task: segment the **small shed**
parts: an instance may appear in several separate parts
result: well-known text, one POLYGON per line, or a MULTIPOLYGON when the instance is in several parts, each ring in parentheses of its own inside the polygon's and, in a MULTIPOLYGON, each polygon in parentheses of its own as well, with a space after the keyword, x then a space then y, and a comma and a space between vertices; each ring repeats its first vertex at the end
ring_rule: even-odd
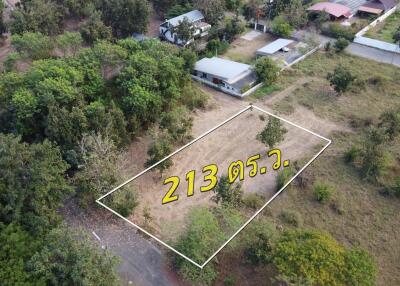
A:
POLYGON ((280 38, 269 44, 261 48, 256 51, 256 55, 261 56, 266 56, 275 54, 275 53, 294 42, 293 40, 280 38))

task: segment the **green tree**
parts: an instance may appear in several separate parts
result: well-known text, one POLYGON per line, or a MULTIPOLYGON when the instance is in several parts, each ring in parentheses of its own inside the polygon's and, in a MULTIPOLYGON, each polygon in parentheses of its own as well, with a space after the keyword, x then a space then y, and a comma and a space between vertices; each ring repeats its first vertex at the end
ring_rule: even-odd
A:
POLYGON ((25 231, 17 223, 12 223, 6 226, 0 223, 0 281, 5 285, 32 285, 32 278, 29 272, 26 270, 27 262, 37 250, 37 249, 40 244, 37 240, 33 239, 32 235, 25 231))
POLYGON ((276 229, 276 226, 271 223, 265 219, 261 219, 259 220, 255 220, 249 227, 249 228, 244 235, 244 242, 245 248, 244 253, 247 259, 254 265, 264 264, 268 264, 272 262, 273 256, 273 251, 275 247, 276 242, 278 238, 278 233, 276 229))
POLYGON ((118 45, 114 45, 109 42, 105 41, 98 41, 90 51, 90 53, 100 64, 102 74, 103 78, 107 78, 112 76, 116 69, 120 67, 125 59, 127 58, 127 54, 126 50, 119 46, 118 45))
POLYGON ((13 46, 17 51, 19 53, 24 56, 34 60, 49 58, 50 57, 54 47, 52 42, 49 37, 39 33, 27 32, 21 35, 12 35, 11 42, 13 46))
MULTIPOLYGON (((209 257, 221 243, 223 239, 223 235, 220 228, 217 220, 211 212, 205 208, 195 208, 189 212, 188 217, 189 220, 185 234, 180 237, 175 247, 179 251, 196 261, 200 263, 209 257)), ((197 267, 181 258, 177 257, 175 261, 175 264, 183 278, 193 283, 201 283, 204 285, 212 285, 218 274, 215 268, 211 263, 201 270, 197 267)))
POLYGON ((80 33, 81 33, 84 40, 88 43, 92 44, 97 41, 100 40, 107 40, 107 41, 112 39, 112 28, 108 26, 105 25, 101 18, 101 12, 94 10, 89 17, 81 26, 80 29, 80 33))
POLYGON ((339 38, 334 44, 334 49, 335 47, 336 52, 341 52, 349 45, 349 41, 347 39, 343 38, 339 38))
POLYGON ((56 40, 58 48, 61 49, 65 58, 69 53, 73 56, 75 56, 77 51, 81 48, 82 44, 82 37, 80 33, 74 32, 65 32, 64 34, 57 36, 56 40))
POLYGON ((88 238, 81 233, 70 229, 66 226, 53 229, 47 234, 41 250, 36 252, 29 261, 33 279, 39 281, 45 285, 120 285, 119 279, 114 269, 118 261, 107 252, 102 251, 89 242, 88 238))
POLYGON ((284 10, 283 14, 291 26, 296 28, 300 28, 304 27, 307 22, 307 14, 305 9, 303 5, 303 1, 301 0, 293 0, 291 4, 284 10))
POLYGON ((287 282, 296 283, 303 281, 307 281, 312 285, 344 285, 345 257, 345 249, 335 240, 330 235, 314 231, 305 231, 295 230, 293 231, 285 231, 279 239, 274 249, 273 262, 281 274, 287 282))
POLYGON ((189 49, 182 49, 180 52, 180 57, 182 57, 184 61, 184 69, 187 73, 191 73, 193 71, 195 64, 197 60, 197 54, 193 51, 189 49))
POLYGON ((167 19, 170 19, 184 14, 188 12, 193 10, 193 7, 191 3, 187 2, 188 3, 179 3, 175 4, 169 8, 165 15, 166 20, 167 19))
POLYGON ((350 70, 345 67, 341 65, 337 65, 334 70, 333 73, 328 73, 327 78, 330 82, 330 84, 339 95, 343 94, 344 92, 348 90, 352 83, 354 82, 355 78, 356 77, 351 74, 350 70))
POLYGON ((71 189, 68 185, 63 173, 69 168, 66 163, 62 160, 59 149, 47 141, 40 144, 32 144, 22 143, 20 138, 9 135, 0 135, 0 221, 7 223, 15 222, 21 224, 28 230, 39 234, 58 221, 57 208, 60 207, 64 199, 72 193, 71 189))
MULTIPOLYGON (((84 135, 79 145, 80 154, 79 154, 82 159, 82 164, 79 170, 74 177, 74 183, 77 188, 77 195, 80 200, 80 203, 85 206, 94 204, 96 199, 113 189, 117 184, 123 182, 119 166, 122 160, 121 153, 117 151, 113 141, 108 137, 99 134, 95 135, 84 135)), ((120 196, 110 196, 111 204, 114 203, 118 205, 125 193, 122 190, 120 196), (113 201, 114 197, 116 201, 113 201)), ((131 209, 128 208, 127 213, 132 212, 136 204, 132 204, 132 200, 127 200, 126 203, 133 208, 131 209)), ((123 206, 118 207, 123 208, 123 206)))
POLYGON ((237 183, 235 184, 231 184, 227 176, 221 176, 218 181, 218 182, 217 186, 213 189, 214 194, 215 194, 212 198, 217 204, 222 203, 222 204, 234 207, 239 207, 242 205, 243 201, 243 192, 241 188, 241 184, 237 183))
POLYGON ((177 27, 176 26, 174 32, 176 32, 177 36, 178 39, 182 40, 184 46, 185 45, 193 38, 193 36, 194 30, 192 25, 190 21, 189 21, 187 17, 184 17, 182 21, 179 21, 179 23, 177 27))
POLYGON ((102 11, 103 19, 106 25, 111 26, 115 35, 119 37, 126 37, 131 35, 135 32, 142 33, 146 32, 150 10, 147 0, 101 0, 99 9, 102 11))
POLYGON ((225 7, 225 1, 223 0, 193 0, 193 6, 203 12, 205 17, 206 21, 212 25, 216 25, 223 15, 225 7))
POLYGON ((15 10, 12 11, 11 16, 10 30, 13 35, 18 34, 22 34, 26 32, 39 32, 45 35, 56 35, 62 31, 64 17, 63 8, 56 1, 38 0, 33 0, 29 1, 21 1, 15 10))
POLYGON ((263 82, 268 86, 272 85, 277 79, 279 71, 280 70, 276 63, 270 58, 266 57, 261 57, 256 61, 255 68, 255 72, 260 82, 263 82))
POLYGON ((271 29, 274 34, 281 37, 289 37, 291 34, 293 30, 293 29, 289 22, 282 16, 278 16, 277 18, 276 16, 272 22, 272 24, 271 29))
MULTIPOLYGON (((171 138, 169 134, 161 130, 154 130, 152 136, 152 142, 149 148, 147 153, 149 157, 144 166, 149 167, 157 163, 164 158, 172 153, 172 142, 171 138)), ((170 157, 154 167, 159 170, 162 177, 163 172, 168 169, 174 164, 170 157)))
POLYGON ((193 119, 190 114, 186 107, 180 106, 169 112, 163 113, 160 124, 160 128, 166 129, 169 133, 174 141, 181 143, 186 143, 192 139, 191 131, 193 123, 193 119))
POLYGON ((269 116, 268 123, 266 127, 262 130, 262 132, 257 135, 257 140, 258 140, 264 144, 267 148, 273 148, 279 143, 284 140, 284 136, 287 132, 287 131, 282 125, 282 124, 279 119, 272 116, 269 116))

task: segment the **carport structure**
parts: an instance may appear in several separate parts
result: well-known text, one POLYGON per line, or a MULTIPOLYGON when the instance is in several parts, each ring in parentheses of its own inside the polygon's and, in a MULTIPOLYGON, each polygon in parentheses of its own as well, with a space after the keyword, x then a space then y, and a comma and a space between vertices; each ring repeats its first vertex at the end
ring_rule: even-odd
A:
POLYGON ((280 38, 257 50, 256 53, 257 56, 267 56, 272 55, 294 42, 293 40, 280 38))

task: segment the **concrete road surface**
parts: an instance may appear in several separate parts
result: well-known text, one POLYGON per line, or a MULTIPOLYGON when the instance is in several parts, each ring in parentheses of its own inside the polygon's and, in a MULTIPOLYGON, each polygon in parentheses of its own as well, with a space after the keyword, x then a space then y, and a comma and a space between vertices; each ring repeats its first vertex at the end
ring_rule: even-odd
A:
POLYGON ((124 285, 145 286, 169 286, 182 285, 175 273, 168 268, 166 257, 174 255, 173 253, 162 248, 162 247, 146 238, 133 227, 117 217, 103 209, 88 210, 84 210, 78 207, 75 201, 71 199, 60 212, 69 226, 82 228, 85 233, 89 234, 93 242, 101 248, 105 248, 120 259, 121 264, 119 265, 118 270, 124 285))
POLYGON ((352 43, 346 48, 346 52, 347 52, 354 55, 366 58, 379 62, 391 64, 400 67, 400 54, 397 54, 377 49, 354 43, 352 43))

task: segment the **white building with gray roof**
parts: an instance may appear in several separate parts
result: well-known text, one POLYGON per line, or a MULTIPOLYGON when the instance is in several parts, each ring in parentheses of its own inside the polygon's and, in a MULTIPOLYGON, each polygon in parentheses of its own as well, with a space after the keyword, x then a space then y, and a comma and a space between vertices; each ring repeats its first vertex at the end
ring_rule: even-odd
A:
POLYGON ((183 46, 190 44, 194 39, 196 37, 202 37, 207 35, 208 31, 211 27, 211 25, 205 22, 205 18, 201 11, 197 10, 194 10, 189 12, 173 18, 165 21, 160 26, 159 30, 161 38, 170 42, 183 46), (191 23, 193 31, 193 38, 187 41, 180 39, 176 32, 176 29, 185 18, 191 23))
POLYGON ((257 79, 252 67, 249 65, 220 58, 216 57, 211 58, 204 58, 196 62, 193 73, 193 78, 209 85, 217 88, 229 94, 241 97, 244 92, 252 87, 256 83, 257 79))

